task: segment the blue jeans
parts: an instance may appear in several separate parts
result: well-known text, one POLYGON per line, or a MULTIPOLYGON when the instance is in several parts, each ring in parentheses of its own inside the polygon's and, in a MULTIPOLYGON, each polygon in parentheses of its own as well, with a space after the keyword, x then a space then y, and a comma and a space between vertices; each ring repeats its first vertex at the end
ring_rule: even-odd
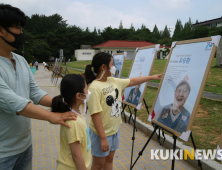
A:
POLYGON ((0 170, 32 170, 32 144, 30 147, 23 152, 19 154, 3 158, 0 158, 0 170))

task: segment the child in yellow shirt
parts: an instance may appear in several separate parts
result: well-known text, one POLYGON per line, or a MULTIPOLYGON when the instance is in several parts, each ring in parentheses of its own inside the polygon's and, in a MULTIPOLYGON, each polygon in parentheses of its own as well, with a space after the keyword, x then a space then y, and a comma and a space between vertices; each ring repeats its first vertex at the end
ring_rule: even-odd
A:
POLYGON ((69 128, 62 126, 60 128, 60 151, 58 155, 57 166, 57 170, 89 170, 91 163, 91 151, 90 144, 89 133, 86 121, 83 115, 86 110, 86 101, 88 101, 90 93, 87 88, 87 84, 82 76, 74 74, 69 74, 64 77, 61 82, 60 89, 60 95, 53 98, 52 103, 52 112, 63 112, 72 111, 78 115, 76 120, 70 120, 65 122, 71 127, 69 128), (79 109, 81 104, 84 104, 84 113, 81 113, 79 109))
POLYGON ((90 124, 90 135, 92 148, 91 149, 93 160, 91 169, 94 170, 111 170, 113 166, 113 158, 116 150, 119 146, 119 128, 122 121, 120 116, 121 112, 122 93, 125 88, 133 86, 152 80, 161 79, 162 74, 151 76, 138 77, 127 79, 120 79, 109 76, 115 75, 116 70, 113 64, 113 58, 109 53, 99 52, 94 56, 91 64, 86 66, 85 72, 84 74, 87 84, 90 84, 89 89, 91 92, 91 96, 88 103, 89 112, 91 116, 90 124))

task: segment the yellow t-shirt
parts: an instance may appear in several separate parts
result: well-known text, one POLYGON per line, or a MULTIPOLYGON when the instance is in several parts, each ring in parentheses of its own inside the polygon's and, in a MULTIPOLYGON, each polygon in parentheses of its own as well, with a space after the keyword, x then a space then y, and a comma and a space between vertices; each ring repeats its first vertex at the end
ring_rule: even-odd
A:
POLYGON ((91 153, 90 138, 88 129, 86 121, 84 117, 85 116, 79 115, 76 120, 65 121, 69 126, 70 124, 70 128, 63 126, 60 127, 60 151, 58 155, 57 164, 57 170, 77 170, 75 164, 73 160, 72 155, 69 144, 79 141, 81 145, 81 150, 85 163, 87 169, 90 169, 91 161, 91 153))
MULTIPOLYGON (((106 82, 102 82, 95 80, 90 84, 89 89, 91 93, 89 101, 87 103, 90 115, 97 113, 101 114, 100 115, 102 120, 103 126, 106 136, 110 136, 117 133, 120 125, 122 121, 121 118, 121 110, 122 94, 124 89, 129 85, 130 81, 130 79, 121 79, 110 77, 108 77, 106 82)), ((89 123, 90 127, 94 133, 98 134, 93 123, 92 118, 91 118, 89 123)))

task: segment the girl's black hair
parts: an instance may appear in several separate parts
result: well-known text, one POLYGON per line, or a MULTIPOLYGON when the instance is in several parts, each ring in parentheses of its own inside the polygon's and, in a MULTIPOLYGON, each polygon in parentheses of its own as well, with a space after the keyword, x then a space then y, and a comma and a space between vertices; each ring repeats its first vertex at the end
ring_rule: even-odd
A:
POLYGON ((19 26, 24 27, 26 23, 26 18, 24 12, 23 12, 19 9, 8 4, 5 4, 1 3, 0 6, 0 26, 5 27, 3 28, 7 28, 13 26, 19 26))
POLYGON ((85 81, 83 77, 79 75, 73 74, 69 74, 65 76, 64 76, 61 82, 60 87, 60 95, 57 96, 53 98, 51 107, 51 111, 54 112, 58 112, 62 113, 65 112, 70 111, 71 104, 75 101, 75 97, 78 92, 83 93, 84 93, 83 91, 85 87, 85 81))
POLYGON ((100 67, 104 64, 109 68, 109 64, 111 60, 112 56, 109 54, 104 52, 100 52, 96 54, 95 54, 92 60, 92 63, 86 66, 84 75, 86 80, 87 84, 91 83, 92 81, 96 79, 96 78, 95 74, 93 73, 99 74, 100 67), (92 70, 93 67, 93 71, 92 70), (94 71, 94 73, 92 72, 94 71))

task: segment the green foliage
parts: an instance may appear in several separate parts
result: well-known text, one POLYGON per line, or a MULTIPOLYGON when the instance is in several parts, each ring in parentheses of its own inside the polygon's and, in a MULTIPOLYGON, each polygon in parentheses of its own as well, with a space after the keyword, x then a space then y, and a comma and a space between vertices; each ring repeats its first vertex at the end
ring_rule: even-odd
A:
POLYGON ((166 25, 163 32, 162 31, 161 38, 164 39, 169 39, 170 37, 170 33, 167 27, 167 25, 166 25))
POLYGON ((77 59, 73 54, 72 59, 72 61, 77 61, 77 59))
POLYGON ((152 34, 154 38, 158 40, 160 37, 160 33, 156 25, 157 24, 155 24, 152 34))
POLYGON ((120 22, 119 29, 123 29, 122 19, 120 22))
POLYGON ((173 38, 174 41, 183 40, 182 36, 182 32, 183 28, 180 18, 179 20, 177 20, 175 27, 174 33, 172 38, 173 38))
MULTIPOLYGON (((140 29, 135 30, 132 22, 130 28, 124 28, 121 19, 120 23, 119 28, 113 28, 110 26, 106 27, 102 30, 94 28, 95 29, 91 32, 88 27, 85 30, 77 26, 73 25, 68 25, 66 20, 63 19, 61 15, 55 14, 48 16, 35 14, 30 17, 26 16, 27 23, 24 31, 26 38, 26 42, 24 46, 25 57, 29 63, 33 59, 40 61, 48 61, 49 56, 59 57, 59 49, 63 49, 65 58, 72 58, 73 54, 75 50, 80 48, 80 45, 85 44, 93 46, 110 40, 123 40, 146 41, 160 44, 164 44, 169 47, 173 41, 177 41, 198 38, 211 36, 216 35, 222 35, 222 28, 212 27, 213 28, 202 27, 198 27, 194 29, 191 29, 191 17, 183 26, 179 18, 177 21, 175 27, 174 33, 171 39, 169 29, 165 26, 164 30, 159 30, 156 24, 151 32, 143 23, 140 29)), ((16 50, 15 52, 23 56, 23 50, 16 50)))

